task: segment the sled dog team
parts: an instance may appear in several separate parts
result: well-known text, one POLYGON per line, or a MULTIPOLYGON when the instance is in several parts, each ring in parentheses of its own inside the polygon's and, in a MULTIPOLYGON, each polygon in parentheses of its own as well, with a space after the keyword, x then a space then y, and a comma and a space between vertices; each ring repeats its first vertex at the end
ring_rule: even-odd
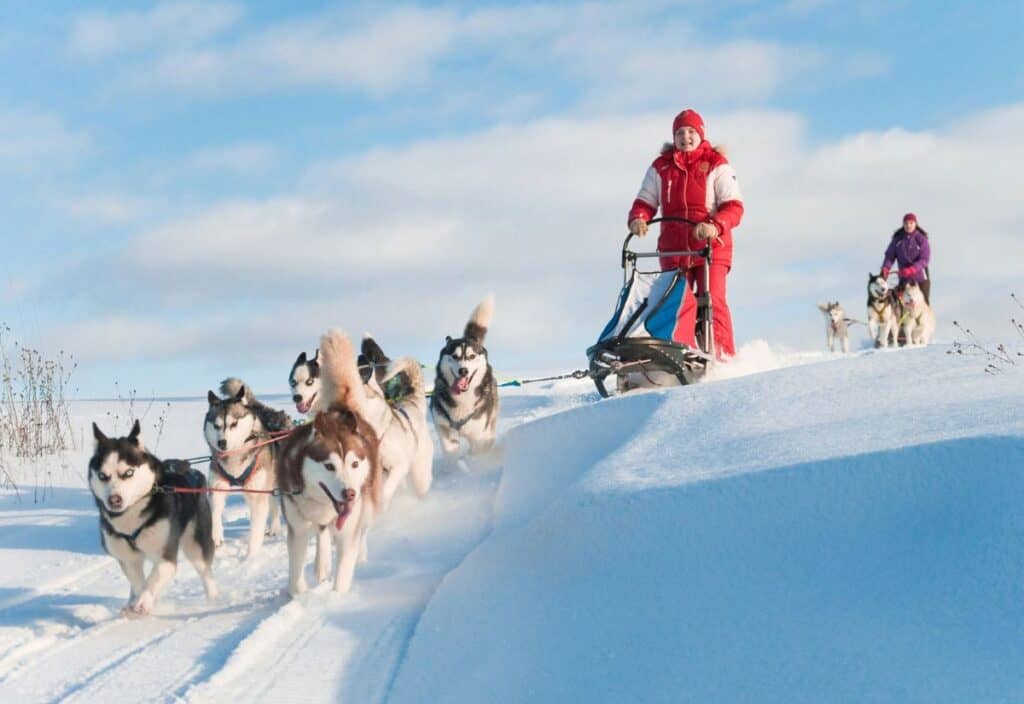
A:
MULTIPOLYGON (((284 517, 289 559, 288 591, 293 597, 307 590, 305 567, 309 538, 315 537, 314 575, 318 584, 329 577, 334 549, 333 589, 344 592, 350 588, 356 564, 367 561, 367 536, 377 516, 386 511, 396 491, 407 479, 420 499, 429 492, 433 476, 434 445, 427 423, 428 400, 420 365, 410 357, 390 360, 372 337, 364 337, 358 356, 345 333, 333 329, 324 334, 312 359, 300 353, 288 376, 295 408, 309 420, 295 427, 287 414, 260 403, 245 382, 235 378, 225 379, 217 394, 210 390, 203 432, 212 455, 207 476, 179 460, 161 461, 145 448, 137 420, 126 437, 109 437, 94 423, 95 449, 89 463, 88 481, 98 509, 103 548, 120 563, 131 587, 125 615, 146 616, 176 573, 179 547, 200 576, 208 599, 219 593, 211 572, 215 549, 224 543, 223 514, 227 493, 242 489, 249 513, 248 557, 260 552, 265 534, 278 535, 284 517), (143 570, 147 561, 153 564, 148 575, 143 570)), ((429 407, 445 459, 454 461, 465 441, 472 456, 488 452, 495 445, 498 408, 497 382, 483 343, 493 315, 493 297, 489 297, 475 308, 460 338, 447 337, 439 356, 429 407)))
MULTIPOLYGON (((876 348, 897 347, 901 332, 905 345, 926 345, 930 343, 936 327, 936 319, 934 311, 926 300, 919 284, 915 282, 908 282, 900 289, 892 289, 885 278, 878 274, 869 274, 867 289, 867 324, 870 336, 876 348)), ((839 301, 817 305, 826 318, 826 343, 831 353, 838 342, 842 352, 849 353, 849 324, 855 321, 847 317, 839 301)))

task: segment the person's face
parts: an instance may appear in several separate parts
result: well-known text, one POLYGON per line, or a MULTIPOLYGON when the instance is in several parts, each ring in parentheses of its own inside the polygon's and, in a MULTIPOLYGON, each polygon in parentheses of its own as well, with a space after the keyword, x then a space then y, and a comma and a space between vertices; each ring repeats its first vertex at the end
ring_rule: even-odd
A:
POLYGON ((911 233, 916 230, 917 224, 915 220, 908 219, 904 221, 904 228, 906 232, 911 233))
POLYGON ((674 133, 674 145, 678 150, 686 152, 695 150, 700 144, 702 140, 698 131, 692 127, 687 126, 683 126, 674 133))

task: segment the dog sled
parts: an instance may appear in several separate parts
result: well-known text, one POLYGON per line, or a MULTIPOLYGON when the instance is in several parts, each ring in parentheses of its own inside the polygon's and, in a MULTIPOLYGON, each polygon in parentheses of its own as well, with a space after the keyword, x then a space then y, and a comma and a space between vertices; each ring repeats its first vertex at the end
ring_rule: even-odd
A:
MULTIPOLYGON (((693 384, 702 378, 715 355, 713 329, 714 324, 709 283, 712 250, 710 242, 699 251, 671 251, 637 252, 629 249, 633 234, 629 234, 624 241, 621 254, 623 283, 613 315, 599 336, 598 342, 587 350, 590 375, 603 398, 612 395, 608 377, 615 376, 615 392, 620 393, 633 389, 693 384), (641 270, 639 260, 660 258, 667 256, 703 256, 703 294, 695 294, 687 284, 685 269, 641 270), (697 309, 695 337, 696 348, 681 341, 679 318, 685 305, 691 304, 695 295, 697 309)), ((697 223, 683 218, 663 217, 651 219, 650 223, 675 222, 697 223)))

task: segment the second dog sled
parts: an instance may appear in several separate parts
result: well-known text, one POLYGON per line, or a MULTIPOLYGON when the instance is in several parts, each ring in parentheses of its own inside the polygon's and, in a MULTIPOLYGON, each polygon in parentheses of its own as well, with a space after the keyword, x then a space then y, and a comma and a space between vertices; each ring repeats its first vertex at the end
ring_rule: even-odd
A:
MULTIPOLYGON (((714 324, 709 284, 712 249, 710 241, 699 251, 658 251, 643 253, 630 250, 630 243, 634 236, 630 233, 624 241, 621 254, 624 282, 612 317, 601 333, 597 343, 588 349, 589 373, 601 395, 607 397, 613 393, 608 386, 609 377, 615 376, 615 391, 620 393, 636 388, 693 384, 702 377, 715 356, 713 328, 714 324), (703 294, 695 294, 688 284, 685 269, 642 271, 637 260, 674 256, 698 256, 703 258, 703 294), (681 342, 680 316, 685 306, 693 305, 695 295, 697 308, 695 338, 697 347, 681 342)), ((651 219, 650 223, 671 222, 697 223, 683 218, 663 217, 651 219)))

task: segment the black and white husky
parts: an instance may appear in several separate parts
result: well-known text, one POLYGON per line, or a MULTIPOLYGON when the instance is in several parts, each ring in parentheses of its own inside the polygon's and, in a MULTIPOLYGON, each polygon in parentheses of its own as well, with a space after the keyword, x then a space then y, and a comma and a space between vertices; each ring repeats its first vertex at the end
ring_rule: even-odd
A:
POLYGON ((218 591, 212 572, 214 549, 209 501, 203 493, 167 493, 159 489, 173 487, 199 489, 206 486, 202 474, 189 468, 174 471, 146 450, 140 439, 140 424, 136 421, 127 437, 109 438, 93 423, 95 448, 89 463, 89 485, 99 511, 101 538, 104 550, 118 561, 130 584, 130 596, 123 613, 132 616, 150 614, 157 599, 176 574, 179 547, 201 577, 208 598, 216 598, 218 591), (143 571, 148 559, 154 565, 147 577, 143 571))
POLYGON ((483 343, 492 319, 494 304, 493 296, 489 296, 474 309, 461 338, 455 339, 447 337, 437 364, 431 406, 432 415, 445 455, 450 458, 459 452, 462 437, 468 442, 470 455, 489 451, 495 443, 499 401, 496 380, 483 343))
POLYGON ((309 536, 317 535, 316 576, 318 581, 326 580, 330 563, 329 546, 333 541, 336 553, 334 590, 344 592, 350 590, 357 559, 366 557, 366 536, 380 506, 383 474, 379 457, 379 439, 367 418, 366 391, 357 368, 355 354, 348 338, 339 331, 331 331, 321 339, 322 387, 313 423, 298 427, 284 442, 277 466, 278 480, 284 492, 283 505, 288 532, 289 572, 288 590, 294 597, 307 589, 304 571, 309 536))
MULTIPOLYGON (((309 359, 304 351, 295 360, 289 374, 289 385, 297 411, 312 420, 317 411, 315 405, 321 386, 320 375, 319 348, 309 359)), ((389 377, 387 383, 383 381, 387 364, 391 361, 368 334, 363 342, 363 349, 358 358, 358 366, 364 383, 369 382, 370 374, 375 374, 385 393, 388 398, 405 396, 409 391, 408 381, 404 374, 389 377)))
MULTIPOLYGON (((207 392, 209 405, 204 424, 204 435, 211 452, 209 486, 215 489, 250 489, 266 492, 276 488, 274 467, 277 443, 268 443, 268 433, 292 427, 290 420, 285 412, 274 410, 255 399, 250 389, 240 379, 230 378, 221 382, 220 391, 224 398, 220 398, 212 391, 207 392)), ((269 535, 277 535, 281 529, 278 503, 268 493, 244 493, 250 514, 250 528, 248 546, 248 557, 255 556, 262 547, 268 514, 270 518, 269 535)), ((214 492, 211 499, 214 543, 220 546, 224 536, 222 518, 227 495, 222 491, 214 492)))
POLYGON ((316 414, 313 407, 320 389, 319 349, 317 349, 312 358, 308 358, 305 351, 299 354, 293 365, 289 375, 289 385, 297 412, 310 418, 316 414))
POLYGON ((876 348, 888 348, 891 339, 892 346, 897 346, 902 305, 899 298, 889 286, 886 278, 876 274, 869 274, 867 288, 867 313, 869 333, 874 341, 876 348))

